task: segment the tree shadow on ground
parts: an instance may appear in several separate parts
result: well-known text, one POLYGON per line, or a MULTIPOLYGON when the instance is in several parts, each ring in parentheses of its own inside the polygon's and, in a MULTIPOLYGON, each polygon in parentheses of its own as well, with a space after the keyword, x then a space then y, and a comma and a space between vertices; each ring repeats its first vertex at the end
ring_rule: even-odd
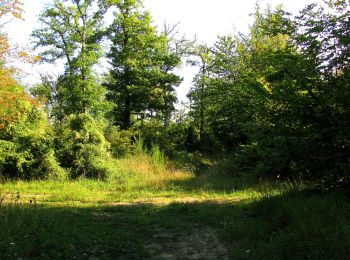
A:
POLYGON ((278 187, 277 182, 275 186, 272 181, 261 181, 254 177, 248 175, 244 176, 245 175, 236 176, 224 173, 211 172, 209 171, 202 174, 198 174, 192 178, 186 179, 181 179, 168 181, 167 185, 171 186, 176 187, 181 190, 191 192, 204 191, 208 191, 226 193, 230 193, 240 191, 250 190, 261 191, 268 188, 278 187))
POLYGON ((345 259, 350 253, 350 223, 350 204, 338 194, 330 195, 291 193, 273 197, 267 197, 257 201, 244 201, 237 203, 176 203, 167 205, 143 204, 129 204, 114 206, 75 205, 70 206, 27 204, 2 205, 0 209, 0 259, 163 259, 336 259, 345 259), (197 255, 202 250, 205 255, 197 255))
POLYGON ((280 185, 272 180, 260 180, 257 176, 252 173, 243 173, 235 166, 230 157, 226 158, 216 158, 212 163, 198 161, 194 166, 196 168, 191 170, 195 174, 193 178, 171 180, 167 183, 182 190, 191 192, 200 190, 207 190, 216 192, 231 193, 235 191, 253 190, 260 191, 263 189, 280 187, 280 185))

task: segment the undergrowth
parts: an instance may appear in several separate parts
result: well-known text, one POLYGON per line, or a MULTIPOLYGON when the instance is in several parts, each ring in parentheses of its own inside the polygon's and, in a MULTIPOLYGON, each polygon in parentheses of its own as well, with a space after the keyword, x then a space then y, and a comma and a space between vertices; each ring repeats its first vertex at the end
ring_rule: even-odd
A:
POLYGON ((229 172, 229 168, 211 161, 206 161, 207 167, 199 174, 175 168, 171 162, 167 162, 160 151, 154 148, 149 153, 141 152, 113 161, 114 175, 103 181, 82 178, 75 180, 9 181, 1 184, 0 195, 0 259, 28 259, 60 258, 141 259, 154 258, 146 248, 151 238, 157 236, 157 229, 167 230, 177 236, 183 236, 195 232, 200 227, 209 227, 217 232, 220 239, 227 249, 228 259, 345 259, 350 253, 350 205, 345 196, 340 193, 323 193, 313 190, 310 183, 258 181, 229 172))

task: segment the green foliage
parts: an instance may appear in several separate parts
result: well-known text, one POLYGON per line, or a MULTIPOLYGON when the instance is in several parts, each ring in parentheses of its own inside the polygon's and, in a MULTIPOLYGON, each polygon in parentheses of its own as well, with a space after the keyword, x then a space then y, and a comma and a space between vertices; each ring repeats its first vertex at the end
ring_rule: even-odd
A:
MULTIPOLYGON (((14 100, 18 105, 17 109, 20 113, 16 120, 0 128, 0 171, 1 175, 6 178, 37 179, 56 178, 60 179, 65 178, 65 171, 59 165, 56 160, 53 149, 53 131, 47 120, 46 114, 39 108, 30 103, 27 99, 20 100, 14 100)), ((21 91, 24 93, 23 87, 21 91)))
POLYGON ((58 79, 55 85, 56 91, 56 97, 55 95, 56 102, 53 111, 53 115, 56 119, 61 120, 63 119, 65 115, 84 113, 88 113, 97 118, 103 118, 106 112, 111 110, 111 104, 106 101, 104 97, 106 92, 105 88, 96 81, 96 78, 91 75, 89 75, 86 79, 82 80, 79 75, 61 75, 58 79))
POLYGON ((84 114, 67 116, 57 129, 57 153, 62 166, 68 169, 71 178, 85 177, 89 178, 106 179, 113 169, 111 162, 111 156, 109 153, 109 143, 105 138, 103 134, 103 129, 104 127, 102 123, 93 119, 90 115, 84 114))
POLYGON ((152 162, 155 168, 160 169, 164 169, 166 165, 166 158, 164 152, 161 151, 158 145, 153 145, 151 150, 151 154, 152 162))
POLYGON ((209 104, 208 103, 207 92, 209 75, 210 71, 208 67, 210 63, 212 58, 211 51, 206 45, 200 45, 193 48, 192 52, 192 56, 194 56, 194 59, 188 61, 191 65, 199 67, 199 71, 194 78, 193 82, 193 86, 187 96, 191 99, 192 103, 191 112, 194 122, 199 122, 199 138, 202 143, 203 137, 205 133, 206 123, 207 119, 206 118, 207 114, 206 111, 209 104))
POLYGON ((132 135, 131 131, 123 130, 119 130, 119 128, 111 125, 107 127, 105 135, 106 139, 110 144, 110 148, 111 152, 114 157, 119 158, 127 155, 131 153, 132 149, 132 135))
MULTIPOLYGON (((43 27, 33 32, 38 47, 45 47, 42 56, 44 61, 53 62, 65 58, 65 72, 56 80, 45 80, 31 92, 45 101, 47 108, 55 119, 63 120, 58 147, 61 162, 70 168, 73 176, 107 177, 105 156, 110 150, 115 157, 123 157, 132 152, 137 155, 155 156, 154 161, 163 161, 160 150, 170 157, 186 158, 185 151, 195 154, 197 150, 213 154, 223 150, 235 152, 232 159, 242 171, 251 172, 260 177, 313 179, 330 188, 350 183, 349 170, 350 139, 349 134, 350 67, 348 63, 350 50, 349 5, 346 1, 329 1, 322 4, 327 8, 321 8, 316 4, 309 5, 297 17, 293 17, 279 6, 274 10, 256 8, 253 23, 248 34, 220 37, 213 46, 198 45, 190 47, 179 42, 179 48, 172 46, 174 39, 169 27, 161 34, 152 24, 151 15, 142 9, 142 2, 137 0, 102 1, 98 0, 68 1, 56 1, 44 10, 40 18, 43 27), (187 61, 199 68, 188 97, 192 100, 188 121, 175 123, 170 120, 176 98, 174 89, 182 80, 172 72, 180 63, 185 49, 191 57, 187 61), (104 36, 108 36, 111 46, 107 56, 112 67, 105 78, 106 91, 93 71, 103 53, 101 46, 104 36), (76 121, 83 114, 88 114, 99 121, 112 107, 114 103, 114 111, 108 115, 119 128, 110 127, 106 130, 95 121, 85 118, 87 127, 74 129, 69 121, 76 121), (113 22, 109 28, 103 28, 104 17, 109 8, 116 8, 113 22), (130 129, 136 129, 143 139, 134 137, 130 129), (110 102, 106 102, 106 93, 110 102)), ((11 143, 3 143, 9 153, 16 153, 18 147, 11 143)), ((53 153, 48 151, 49 161, 53 160, 53 153)), ((17 158, 19 166, 25 160, 17 158)), ((33 156, 34 151, 30 151, 26 156, 33 156)))
MULTIPOLYGON (((264 131, 256 132, 253 137, 258 143, 262 152, 261 164, 273 175, 285 176, 295 178, 300 175, 306 178, 326 182, 331 186, 348 182, 348 174, 345 170, 348 166, 347 156, 348 152, 348 132, 345 134, 349 120, 344 113, 348 113, 348 98, 346 102, 343 97, 348 95, 350 90, 346 82, 348 66, 346 61, 348 53, 344 47, 340 39, 349 32, 343 18, 349 16, 345 2, 342 6, 343 13, 326 14, 324 10, 318 9, 313 5, 306 8, 302 13, 302 17, 297 17, 295 22, 298 26, 278 45, 279 49, 265 51, 255 54, 255 62, 260 65, 260 69, 270 93, 269 97, 264 106, 266 113, 261 115, 265 122, 264 131), (339 50, 334 52, 334 42, 339 50)), ((272 19, 267 16, 265 20, 272 19)), ((265 41, 268 36, 264 36, 265 41)))
POLYGON ((297 178, 301 177, 314 180, 332 187, 348 183, 349 179, 348 171, 349 167, 349 92, 349 46, 347 42, 350 30, 347 22, 349 15, 349 3, 340 1, 335 4, 330 4, 328 12, 316 5, 307 6, 301 13, 300 17, 293 18, 280 7, 275 10, 261 11, 258 7, 254 15, 254 22, 248 35, 240 35, 232 37, 220 37, 209 52, 210 56, 201 72, 197 77, 195 88, 192 92, 193 100, 194 125, 202 132, 204 125, 206 132, 213 134, 227 150, 236 150, 236 154, 233 158, 241 169, 248 168, 262 177, 297 178))
POLYGON ((52 4, 48 5, 39 17, 42 27, 33 31, 33 35, 37 46, 49 47, 41 54, 45 61, 53 63, 60 59, 65 59, 67 68, 72 74, 75 72, 81 74, 83 77, 88 75, 93 65, 96 64, 101 54, 101 47, 99 44, 102 39, 103 33, 103 20, 106 7, 103 1, 92 0, 74 1, 76 0, 65 1, 55 0, 52 4))
POLYGON ((98 62, 102 54, 101 42, 104 34, 103 23, 104 16, 107 7, 104 1, 91 0, 77 1, 65 1, 55 0, 52 4, 47 6, 40 16, 41 28, 34 30, 32 35, 36 43, 36 47, 45 47, 41 54, 43 61, 54 63, 61 59, 65 60, 65 73, 59 77, 56 82, 51 83, 46 80, 35 92, 45 93, 47 99, 53 101, 52 107, 53 111, 52 115, 57 119, 62 120, 66 115, 84 113, 89 113, 97 117, 103 116, 106 111, 110 110, 110 106, 105 100, 105 89, 100 85, 96 76, 93 72, 93 68, 98 62))
POLYGON ((135 140, 132 147, 133 147, 133 153, 137 155, 141 155, 147 153, 147 148, 145 146, 143 137, 139 134, 138 135, 135 140))
POLYGON ((181 81, 179 77, 171 72, 180 64, 180 58, 176 53, 172 53, 168 47, 169 40, 165 34, 158 34, 156 27, 152 26, 150 13, 141 11, 140 6, 140 1, 126 1, 122 0, 115 3, 118 8, 118 12, 116 12, 113 23, 109 29, 109 39, 113 42, 108 57, 112 68, 107 79, 106 85, 109 91, 108 95, 110 100, 116 104, 116 106, 113 116, 114 122, 123 129, 128 129, 132 124, 132 115, 139 115, 144 118, 149 113, 151 118, 155 113, 159 117, 168 119, 172 110, 174 109, 173 104, 176 99, 174 87, 179 85, 181 81))
POLYGON ((144 143, 144 147, 148 150, 151 150, 153 145, 157 145, 168 156, 172 158, 176 158, 180 153, 185 151, 192 152, 199 148, 199 134, 197 133, 195 128, 186 122, 180 122, 176 123, 172 122, 167 126, 164 126, 163 122, 156 120, 152 120, 143 123, 138 129, 138 131, 142 137, 144 143))
MULTIPOLYGON (((330 13, 314 4, 306 7, 299 17, 293 18, 280 7, 263 11, 257 8, 249 34, 230 37, 220 37, 213 47, 198 46, 190 51, 196 58, 190 62, 200 68, 189 95, 192 102, 188 120, 181 117, 176 123, 169 121, 175 99, 174 87, 181 81, 172 71, 180 62, 180 55, 170 47, 167 33, 159 34, 151 24, 150 14, 141 10, 141 0, 57 0, 41 14, 42 28, 34 32, 38 46, 46 47, 42 55, 45 61, 53 62, 62 58, 66 59, 65 73, 56 80, 44 79, 31 93, 44 103, 54 119, 51 126, 42 105, 25 93, 12 77, 13 71, 2 68, 0 86, 0 258, 18 259, 27 258, 113 258, 129 259, 162 258, 164 250, 205 236, 209 241, 195 245, 205 249, 221 239, 226 248, 224 259, 285 259, 291 257, 299 259, 345 259, 350 255, 349 236, 350 205, 344 194, 328 190, 350 186, 350 65, 350 3, 342 0, 325 2, 330 13), (103 19, 108 6, 116 6, 115 19, 108 33, 113 45, 108 55, 112 66, 107 81, 109 99, 116 104, 112 123, 102 119, 110 107, 104 97, 106 93, 93 70, 102 54, 103 19), (311 180, 316 182, 296 184, 290 180, 311 180), (154 245, 161 248, 159 256, 149 248, 154 245), (7 178, 24 180, 6 182, 7 178), (325 192, 313 189, 320 186, 325 192)), ((183 258, 183 248, 175 252, 174 257, 183 258)))

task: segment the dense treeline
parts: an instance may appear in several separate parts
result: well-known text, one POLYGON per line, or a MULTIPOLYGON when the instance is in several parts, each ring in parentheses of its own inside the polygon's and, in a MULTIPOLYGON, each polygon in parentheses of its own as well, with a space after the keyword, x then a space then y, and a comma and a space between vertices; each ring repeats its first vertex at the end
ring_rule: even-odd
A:
POLYGON ((348 183, 349 163, 349 133, 349 58, 350 8, 346 1, 328 2, 327 10, 315 4, 307 6, 297 17, 292 17, 280 7, 273 11, 269 9, 263 12, 257 9, 254 15, 254 22, 248 35, 239 35, 219 38, 213 47, 199 51, 201 56, 207 57, 201 60, 202 68, 196 79, 190 95, 194 101, 194 115, 203 132, 216 138, 228 149, 236 152, 232 159, 242 168, 248 168, 253 172, 261 176, 303 178, 312 179, 334 184, 348 183))
MULTIPOLYGON (((274 10, 256 8, 249 34, 221 36, 212 47, 176 38, 171 27, 161 31, 152 24, 151 15, 145 11, 140 0, 56 0, 40 14, 41 27, 33 31, 32 36, 40 53, 41 62, 65 62, 64 72, 57 77, 43 76, 41 83, 31 89, 30 96, 16 80, 15 70, 7 65, 7 51, 1 52, 0 139, 0 173, 7 178, 74 178, 81 177, 106 178, 113 173, 113 157, 124 156, 138 149, 140 135, 148 149, 157 144, 169 156, 179 159, 189 159, 196 151, 229 153, 233 171, 253 174, 258 177, 304 179, 316 181, 329 187, 347 184, 350 167, 349 119, 350 97, 350 5, 345 1, 331 1, 323 5, 311 4, 294 17, 279 7, 274 10), (199 69, 193 81, 193 86, 188 94, 191 104, 185 114, 175 110, 176 95, 175 90, 182 80, 174 71, 185 61, 199 69), (101 73, 99 66, 102 59, 106 59, 110 64, 108 73, 101 73), (113 10, 114 19, 110 25, 105 24, 109 10, 113 10)), ((0 8, 17 17, 21 15, 20 3, 16 1, 8 2, 0 8)), ((1 33, 1 45, 7 46, 6 35, 1 33)))

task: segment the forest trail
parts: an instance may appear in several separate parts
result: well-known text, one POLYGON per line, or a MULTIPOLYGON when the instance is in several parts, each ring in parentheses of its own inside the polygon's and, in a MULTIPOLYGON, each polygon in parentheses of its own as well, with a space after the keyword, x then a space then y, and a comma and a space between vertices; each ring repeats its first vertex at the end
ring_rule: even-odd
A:
POLYGON ((192 230, 190 234, 183 234, 179 235, 166 229, 158 227, 154 227, 154 234, 152 238, 146 246, 150 253, 153 259, 175 260, 178 259, 190 260, 197 259, 229 259, 225 245, 218 239, 217 231, 211 227, 196 225, 196 227, 192 230))
POLYGON ((164 186, 158 189, 147 186, 142 189, 138 186, 121 191, 115 188, 115 183, 106 183, 87 180, 64 182, 37 181, 25 182, 11 182, 3 184, 0 228, 3 234, 0 249, 1 259, 50 259, 54 258, 71 259, 158 259, 169 260, 182 259, 186 260, 213 259, 285 259, 292 253, 301 259, 306 259, 310 256, 319 256, 320 252, 328 259, 334 259, 334 254, 345 260, 348 253, 349 202, 340 194, 326 194, 311 193, 275 185, 254 186, 234 185, 235 178, 230 181, 219 177, 217 181, 210 179, 216 189, 206 186, 202 179, 192 182, 193 186, 173 186, 164 181, 164 186), (316 240, 315 244, 308 243, 311 236, 316 240), (234 192, 230 192, 229 186, 237 186, 234 192), (333 225, 325 225, 325 220, 333 225))
MULTIPOLYGON (((189 232, 179 233, 168 227, 167 228, 156 225, 152 228, 152 237, 146 242, 145 249, 149 252, 152 259, 174 260, 181 259, 187 260, 204 259, 212 260, 213 259, 229 259, 227 248, 219 239, 218 232, 215 228, 207 226, 201 223, 188 223, 191 227, 189 232)), ((220 204, 230 204, 242 200, 238 198, 225 198, 215 199, 211 198, 191 197, 170 198, 166 197, 157 197, 155 198, 151 198, 139 200, 135 200, 131 202, 122 202, 108 203, 107 206, 125 206, 129 207, 138 206, 166 206, 172 204, 188 204, 190 205, 199 203, 220 204)))

